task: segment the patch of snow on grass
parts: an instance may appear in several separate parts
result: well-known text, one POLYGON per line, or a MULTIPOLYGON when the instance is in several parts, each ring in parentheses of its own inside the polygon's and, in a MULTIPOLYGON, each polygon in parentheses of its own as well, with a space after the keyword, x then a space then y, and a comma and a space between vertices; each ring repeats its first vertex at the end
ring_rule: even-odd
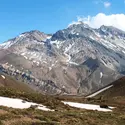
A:
POLYGON ((4 79, 7 78, 3 75, 0 76, 4 79))
POLYGON ((48 108, 45 108, 47 107, 40 104, 30 102, 24 101, 20 99, 17 99, 5 97, 0 97, 0 106, 4 106, 14 108, 21 109, 30 108, 32 106, 37 106, 37 110, 38 109, 45 111, 55 111, 48 108))
POLYGON ((104 112, 113 111, 111 109, 115 108, 113 107, 109 107, 109 109, 107 108, 100 108, 100 106, 99 105, 87 104, 80 103, 70 102, 63 101, 64 104, 67 105, 71 106, 72 107, 84 109, 91 110, 103 111, 104 112))

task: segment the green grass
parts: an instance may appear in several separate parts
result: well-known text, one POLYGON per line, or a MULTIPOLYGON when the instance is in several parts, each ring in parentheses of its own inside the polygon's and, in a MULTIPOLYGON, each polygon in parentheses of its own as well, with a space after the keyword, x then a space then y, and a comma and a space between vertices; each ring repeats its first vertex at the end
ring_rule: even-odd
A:
POLYGON ((22 90, 6 87, 0 87, 0 96, 10 97, 15 98, 20 98, 27 101, 31 101, 33 102, 40 103, 49 107, 50 108, 55 109, 55 111, 53 112, 49 112, 38 110, 33 108, 23 109, 16 109, 0 106, 0 125, 125 125, 125 96, 120 97, 116 97, 108 99, 99 98, 99 97, 96 98, 86 99, 82 97, 62 96, 55 96, 43 95, 39 93, 28 91, 23 90, 25 89, 20 89, 22 90), (100 104, 104 104, 111 105, 117 107, 113 112, 104 112, 92 111, 81 109, 72 108, 61 103, 62 100, 77 102, 85 103, 100 104))
MULTIPOLYGON (((68 106, 63 105, 60 101, 65 99, 66 100, 70 100, 80 102, 84 101, 86 100, 82 98, 78 98, 66 97, 58 97, 44 95, 36 93, 31 93, 19 91, 12 89, 5 88, 1 87, 0 90, 0 96, 5 96, 10 97, 21 98, 26 100, 44 104, 45 105, 47 105, 52 108, 56 109, 56 111, 54 112, 48 112, 35 109, 31 108, 27 109, 20 110, 22 109, 16 109, 4 107, 1 106, 0 109, 0 125, 125 125, 125 107, 119 105, 118 109, 112 112, 106 112, 108 113, 95 111, 84 110, 72 108, 68 106), (122 108, 122 112, 120 111, 122 108)), ((92 99, 87 101, 89 102, 93 101, 92 100, 96 102, 96 100, 92 99)), ((121 100, 124 98, 120 97, 122 98, 119 98, 119 102, 121 100)))
POLYGON ((40 125, 38 124, 45 125, 43 124, 48 125, 125 125, 125 113, 112 113, 110 112, 106 113, 94 111, 78 110, 74 109, 62 111, 50 112, 45 112, 37 110, 27 109, 19 110, 10 108, 0 107, 0 109, 7 111, 9 113, 6 115, 1 116, 0 114, 0 119, 1 123, 5 123, 7 121, 15 121, 15 123, 11 124, 20 125, 40 125), (23 121, 18 122, 19 119, 23 121), (25 119, 30 119, 27 121, 25 121, 25 119))
POLYGON ((25 92, 13 89, 12 88, 0 87, 0 96, 15 98, 19 98, 24 100, 38 103, 43 104, 49 107, 50 108, 56 109, 60 109, 60 107, 67 108, 67 106, 66 106, 62 103, 61 102, 61 101, 54 98, 53 96, 43 95, 39 93, 33 92, 34 93, 29 92, 25 92))

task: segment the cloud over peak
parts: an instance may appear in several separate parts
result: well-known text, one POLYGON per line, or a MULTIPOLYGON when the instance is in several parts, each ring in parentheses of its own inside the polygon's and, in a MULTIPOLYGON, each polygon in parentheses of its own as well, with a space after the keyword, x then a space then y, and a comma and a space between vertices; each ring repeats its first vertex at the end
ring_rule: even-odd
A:
POLYGON ((77 23, 78 25, 78 22, 82 21, 82 22, 87 24, 91 27, 94 28, 98 28, 103 25, 108 26, 113 26, 124 31, 125 31, 125 14, 115 14, 107 15, 103 13, 99 13, 95 16, 91 16, 85 17, 78 16, 77 19, 78 21, 76 22, 74 21, 69 25, 77 23))

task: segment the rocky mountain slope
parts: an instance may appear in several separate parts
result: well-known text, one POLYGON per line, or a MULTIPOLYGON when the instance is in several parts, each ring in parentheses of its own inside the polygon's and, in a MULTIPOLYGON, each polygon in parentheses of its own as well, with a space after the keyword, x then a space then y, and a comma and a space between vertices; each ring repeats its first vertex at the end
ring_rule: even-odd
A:
POLYGON ((77 22, 79 23, 71 25, 68 28, 58 31, 52 35, 49 35, 36 30, 34 31, 26 32, 13 39, 7 41, 1 44, 0 45, 0 63, 2 71, 3 72, 13 76, 14 77, 19 80, 26 82, 36 90, 44 93, 55 94, 70 94, 77 95, 75 94, 85 95, 89 94, 109 84, 124 75, 125 71, 125 32, 113 27, 102 26, 98 29, 94 29, 85 24, 81 22, 77 22))

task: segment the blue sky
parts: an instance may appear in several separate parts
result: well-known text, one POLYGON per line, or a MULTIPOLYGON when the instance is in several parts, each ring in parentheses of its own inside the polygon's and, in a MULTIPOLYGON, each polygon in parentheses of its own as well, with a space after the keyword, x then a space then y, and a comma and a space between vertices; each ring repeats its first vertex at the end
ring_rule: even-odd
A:
POLYGON ((116 14, 125 14, 125 4, 124 0, 107 0, 109 1, 103 0, 1 0, 0 3, 0 42, 2 42, 14 37, 18 35, 23 32, 37 29, 46 33, 53 33, 60 29, 66 28, 72 21, 76 21, 77 20, 77 16, 87 17, 88 15, 93 16, 97 15, 99 13, 103 13, 107 15, 116 14))

